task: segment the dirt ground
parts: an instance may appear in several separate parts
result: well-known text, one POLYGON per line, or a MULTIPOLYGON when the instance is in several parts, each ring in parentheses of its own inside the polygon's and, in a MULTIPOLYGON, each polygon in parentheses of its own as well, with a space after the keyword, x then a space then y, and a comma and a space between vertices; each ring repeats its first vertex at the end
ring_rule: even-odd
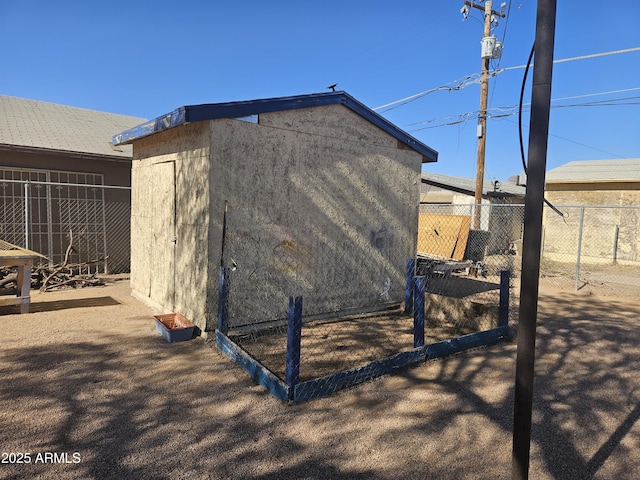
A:
MULTIPOLYGON (((7 308, 0 309, 0 373, 2 380, 0 390, 0 478, 84 479, 95 478, 215 479, 510 479, 515 343, 503 343, 438 360, 340 392, 329 397, 297 405, 281 403, 252 382, 240 368, 202 339, 169 344, 155 331, 151 310, 131 297, 127 281, 119 281, 107 286, 34 295, 31 314, 20 315, 7 308)), ((637 300, 542 289, 540 299, 530 479, 640 479, 640 309, 637 300)))
MULTIPOLYGON (((413 327, 413 316, 404 314, 402 308, 391 311, 347 316, 331 320, 305 323, 302 330, 300 366, 300 381, 318 378, 361 366, 369 362, 386 358, 412 349, 414 344, 413 327)), ((267 331, 235 336, 231 334, 231 339, 281 379, 285 380, 287 339, 287 330, 285 326, 267 331)), ((480 329, 427 318, 425 322, 424 341, 425 345, 480 331, 480 329)), ((497 307, 496 317, 493 323, 497 324, 497 307)), ((492 324, 486 328, 497 326, 492 324)), ((492 323, 489 319, 486 324, 492 323)))

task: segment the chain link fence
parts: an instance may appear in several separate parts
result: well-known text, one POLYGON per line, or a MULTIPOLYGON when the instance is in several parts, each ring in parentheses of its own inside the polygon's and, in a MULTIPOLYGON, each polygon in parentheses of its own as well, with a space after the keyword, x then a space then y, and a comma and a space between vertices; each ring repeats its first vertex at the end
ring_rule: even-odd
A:
POLYGON ((343 243, 321 238, 302 238, 266 225, 264 238, 245 237, 230 228, 227 234, 224 254, 228 272, 228 289, 227 304, 229 337, 280 378, 285 379, 287 343, 290 314, 290 297, 302 314, 301 358, 299 368, 301 381, 316 378, 347 369, 412 347, 411 317, 404 314, 400 307, 405 295, 406 255, 398 255, 397 238, 387 230, 381 228, 361 236, 350 231, 343 243))
MULTIPOLYGON (((418 258, 424 270, 433 277, 427 292, 454 298, 463 298, 484 304, 495 304, 498 271, 506 269, 512 272, 513 283, 517 288, 521 274, 522 236, 524 229, 524 205, 482 204, 481 230, 470 229, 476 205, 421 205, 421 223, 418 246, 418 258), (483 286, 480 280, 490 283, 483 286)), ((544 208, 541 256, 540 286, 545 287, 606 295, 637 297, 640 293, 640 206, 577 206, 555 205, 555 209, 548 206, 544 208)), ((515 300, 518 288, 511 297, 515 300)))
POLYGON ((0 239, 37 252, 44 256, 50 264, 61 264, 66 256, 69 263, 83 265, 81 273, 100 273, 107 274, 128 273, 130 269, 130 230, 131 196, 130 187, 102 186, 102 174, 76 174, 64 172, 0 169, 0 239), (74 250, 67 256, 67 249, 72 241, 74 250))
MULTIPOLYGON (((427 321, 430 325, 453 324, 463 331, 486 330, 496 326, 500 297, 500 286, 501 272, 508 272, 510 291, 519 279, 520 261, 518 244, 522 236, 524 220, 524 205, 481 204, 480 229, 471 229, 476 205, 424 204, 420 207, 417 252, 417 271, 428 278, 426 289, 427 321)), ((510 292, 509 320, 514 321, 517 314, 516 295, 510 292)))
MULTIPOLYGON (((282 237, 280 242, 263 242, 234 233, 228 233, 220 285, 218 329, 233 342, 222 347, 230 356, 241 357, 233 345, 247 353, 239 363, 263 385, 280 385, 275 389, 282 399, 292 399, 291 387, 295 386, 296 398, 310 399, 433 357, 495 342, 506 336, 508 323, 516 324, 524 222, 524 205, 488 204, 480 205, 480 229, 471 228, 476 205, 420 205, 415 259, 403 259, 394 252, 394 235, 383 229, 370 232, 370 236, 356 235, 344 244, 324 239, 292 239, 290 232, 267 232, 268 239, 282 237)), ((553 288, 594 288, 598 294, 640 295, 638 259, 640 240, 640 207, 559 207, 562 216, 545 207, 541 273, 541 285, 553 288)))
POLYGON ((640 295, 640 206, 562 206, 556 206, 560 214, 546 207, 544 213, 541 264, 541 285, 601 295, 612 295, 636 298, 640 295))
MULTIPOLYGON (((410 238, 404 240, 397 229, 378 228, 362 234, 345 226, 346 238, 338 240, 312 235, 307 239, 265 224, 264 237, 244 236, 235 228, 226 229, 220 284, 218 329, 232 344, 222 339, 217 345, 237 360, 241 357, 236 346, 248 355, 238 362, 258 381, 296 387, 296 400, 316 397, 426 359, 496 341, 506 336, 506 326, 490 336, 451 341, 483 332, 498 330, 501 311, 506 325, 510 310, 509 297, 511 274, 515 256, 508 246, 501 246, 490 263, 487 255, 481 269, 480 261, 463 261, 453 264, 453 260, 445 257, 431 258, 423 254, 430 249, 420 245, 421 241, 433 241, 409 227, 410 238), (407 253, 414 253, 418 242, 418 258, 407 258, 407 253), (264 375, 255 375, 264 366, 264 375), (451 298, 453 303, 436 300, 451 298)), ((465 243, 461 249, 463 254, 469 249, 465 243)), ((452 216, 443 214, 446 224, 452 216)))

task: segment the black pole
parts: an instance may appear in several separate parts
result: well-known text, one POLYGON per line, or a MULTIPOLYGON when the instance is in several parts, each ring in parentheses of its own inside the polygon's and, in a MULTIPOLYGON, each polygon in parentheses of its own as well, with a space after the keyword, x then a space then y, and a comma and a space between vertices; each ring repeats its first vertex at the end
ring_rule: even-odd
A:
POLYGON ((535 61, 533 78, 526 194, 525 206, 521 290, 520 297, 514 407, 512 467, 512 479, 518 480, 528 479, 530 450, 534 373, 536 326, 539 283, 540 259, 545 176, 551 90, 555 28, 556 0, 538 0, 537 10, 535 46, 535 61))
POLYGON ((225 200, 224 205, 223 219, 222 230, 221 251, 220 260, 220 267, 224 269, 224 254, 226 243, 227 216, 228 206, 228 202, 229 201, 225 200))

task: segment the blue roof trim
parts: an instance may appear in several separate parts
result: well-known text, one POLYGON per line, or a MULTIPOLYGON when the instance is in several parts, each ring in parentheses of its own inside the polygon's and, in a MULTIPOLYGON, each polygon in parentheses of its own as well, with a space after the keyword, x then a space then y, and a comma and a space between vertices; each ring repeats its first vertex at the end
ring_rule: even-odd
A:
POLYGON ((195 105, 181 107, 169 113, 122 132, 113 136, 112 143, 116 145, 125 144, 160 131, 175 127, 186 123, 225 118, 238 118, 267 113, 313 107, 342 104, 373 124, 394 137, 408 147, 423 155, 425 162, 437 162, 438 152, 429 147, 404 131, 345 92, 327 92, 306 95, 224 103, 195 105))
POLYGON ((126 130, 112 137, 112 144, 115 146, 130 143, 136 139, 151 135, 151 134, 187 123, 186 120, 186 109, 189 107, 181 107, 169 113, 126 130))

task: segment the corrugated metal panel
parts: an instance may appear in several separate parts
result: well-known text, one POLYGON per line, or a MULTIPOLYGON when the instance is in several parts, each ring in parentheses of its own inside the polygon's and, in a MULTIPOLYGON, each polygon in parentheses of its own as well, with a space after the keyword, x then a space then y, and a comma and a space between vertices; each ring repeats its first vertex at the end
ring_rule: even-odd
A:
MULTIPOLYGON (((427 173, 422 173, 422 182, 431 185, 447 190, 469 195, 473 195, 475 191, 475 178, 451 176, 439 174, 427 173)), ((491 182, 485 181, 483 185, 483 195, 496 196, 509 196, 524 197, 526 192, 526 188, 506 182, 500 182, 497 186, 491 182)))
POLYGON ((97 155, 128 158, 132 156, 132 147, 112 148, 111 139, 115 133, 139 124, 146 119, 67 106, 58 104, 0 95, 0 144, 17 148, 23 147, 97 155))

